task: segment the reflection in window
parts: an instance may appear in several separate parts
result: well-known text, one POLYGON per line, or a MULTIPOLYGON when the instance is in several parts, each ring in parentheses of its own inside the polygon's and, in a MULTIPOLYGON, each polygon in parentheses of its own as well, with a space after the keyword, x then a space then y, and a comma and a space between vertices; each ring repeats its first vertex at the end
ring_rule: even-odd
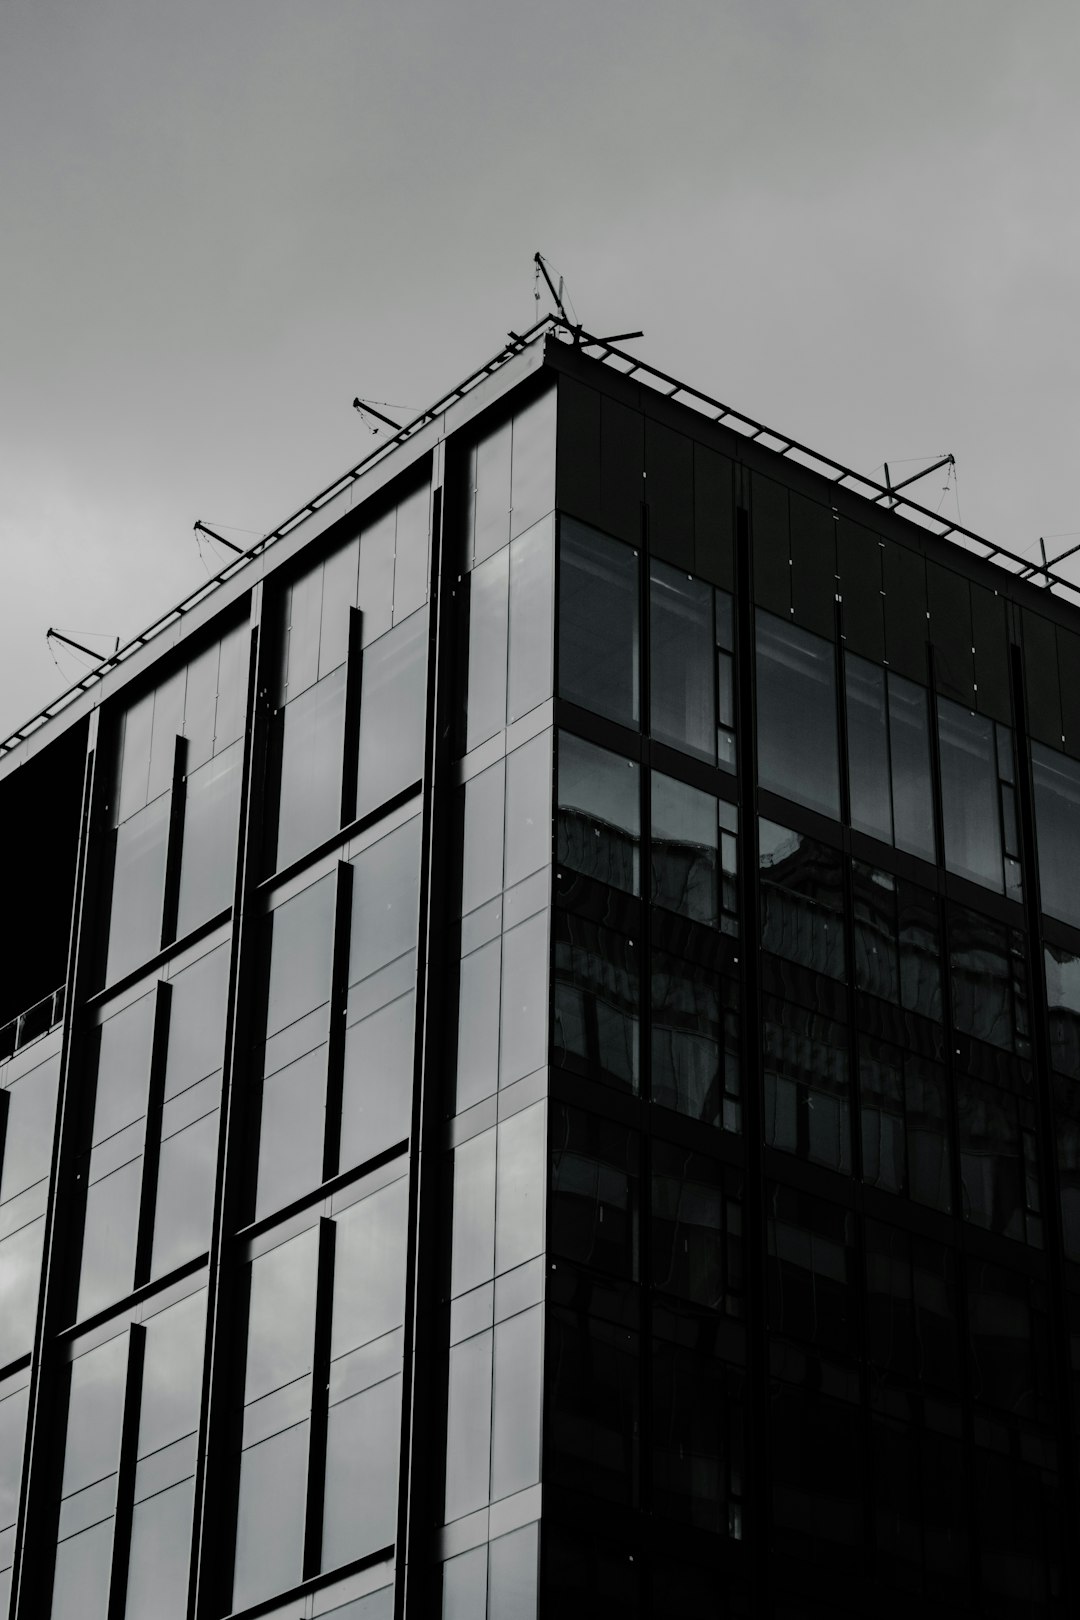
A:
POLYGON ((828 1352, 852 1353, 856 1345, 854 1243, 852 1212, 794 1188, 774 1183, 769 1190, 768 1247, 768 1308, 770 1329, 793 1341, 828 1352))
POLYGON ((927 696, 922 686, 848 652, 845 663, 851 826, 928 860, 936 859, 927 696))
POLYGON ((1044 912, 1076 927, 1080 926, 1080 764, 1034 741, 1031 746, 1036 815, 1041 904, 1044 912))
POLYGON ((428 615, 421 610, 366 648, 363 655, 361 704, 360 708, 357 816, 366 816, 394 795, 419 781, 423 773, 427 677, 428 615))
POLYGON ((930 892, 882 870, 853 861, 855 981, 859 989, 936 1021, 942 1020, 940 946, 936 899, 930 892))
POLYGON ((737 933, 737 814, 734 807, 675 779, 653 771, 651 782, 651 821, 652 903, 728 933, 737 933))
POLYGON ((70 1365, 61 1493, 53 1585, 51 1615, 66 1620, 106 1620, 124 1397, 131 1342, 130 1333, 123 1333, 77 1357, 70 1365))
POLYGON ((1080 1087, 1076 1084, 1080 1069, 1080 958, 1058 947, 1045 946, 1044 953, 1050 1035, 1056 1152, 1065 1250, 1071 1259, 1080 1261, 1080 1087))
POLYGON ((864 1179, 872 1185, 946 1212, 951 1208, 948 1103, 944 1073, 928 1060, 861 1035, 859 1068, 863 1169, 864 1179))
POLYGON ((552 696, 554 521, 549 516, 473 569, 467 584, 468 640, 468 692, 466 704, 465 748, 468 752, 552 696))
POLYGON ((663 1516, 741 1540, 745 1474, 742 1371, 724 1364, 713 1317, 665 1302, 654 1310, 651 1366, 652 1444, 652 1504, 663 1516))
POLYGON ((639 722, 639 560, 637 551, 568 517, 560 518, 559 696, 636 729, 639 722))
POLYGON ((742 1122, 739 1059, 737 985, 713 969, 654 948, 651 960, 651 1095, 654 1102, 701 1121, 731 1131, 740 1131, 742 1122))
POLYGON ((463 524, 467 564, 470 568, 504 547, 512 537, 524 532, 553 509, 555 492, 555 456, 556 388, 551 387, 469 447, 464 482, 463 524))
POLYGON ((758 769, 760 786, 835 818, 840 814, 836 697, 835 652, 833 643, 760 610, 756 614, 758 769))
POLYGON ((637 1309, 628 1284, 599 1283, 564 1262, 553 1277, 547 1324, 546 1377, 549 1403, 545 1436, 545 1481, 626 1505, 635 1499, 637 1442, 640 1410, 639 1338, 629 1321, 636 1321, 637 1309))
POLYGON ((851 1170, 851 1143, 846 1030, 832 1020, 769 995, 764 1000, 765 1141, 770 1145, 846 1175, 851 1170))
POLYGON ((1020 858, 1014 779, 1012 730, 948 700, 938 698, 938 718, 941 785, 946 867, 953 872, 1016 899, 1021 899, 1020 858))
POLYGON ((558 909, 556 915, 555 1053, 558 1064, 573 1067, 606 1084, 634 1091, 638 1090, 640 981, 639 950, 632 939, 593 921, 558 909))
POLYGON ((176 933, 181 938, 231 904, 239 823, 243 744, 239 741, 188 775, 185 784, 183 839, 176 933))
POLYGON ((652 1146, 651 1213, 651 1263, 653 1287, 669 1294, 732 1317, 743 1315, 742 1204, 741 1176, 709 1158, 656 1138, 652 1146))
POLYGON ((343 665, 315 685, 307 688, 274 715, 272 725, 280 760, 280 778, 275 857, 272 863, 279 871, 335 833, 341 824, 342 761, 345 727, 346 671, 343 665))
POLYGON ((711 762, 735 769, 731 597, 706 583, 654 559, 650 563, 650 730, 653 737, 711 762))
POLYGON ((774 1379, 770 1387, 772 1489, 775 1547, 781 1554, 824 1569, 834 1569, 837 1560, 852 1557, 842 1549, 854 1549, 861 1543, 864 1511, 862 1473, 862 1415, 857 1405, 826 1398, 815 1390, 792 1387, 774 1379))
POLYGON ((4 1612, 14 1555, 16 1522, 18 1513, 29 1390, 29 1372, 23 1372, 0 1383, 0 1612, 4 1612))
POLYGON ((640 893, 640 770, 636 763, 595 746, 567 732, 559 732, 559 798, 557 861, 563 866, 630 893, 640 893))
POLYGON ((1042 1418, 1049 1384, 1045 1284, 990 1263, 967 1258, 967 1315, 969 1346, 969 1376, 975 1401, 1024 1417, 1042 1418))
POLYGON ((639 1142, 637 1132, 561 1103, 552 1109, 550 1242, 553 1252, 567 1259, 629 1278, 636 1277, 639 1211, 639 1142))
POLYGON ((1033 1080, 1028 1064, 1002 1062, 998 1072, 999 1084, 965 1073, 956 1073, 958 1139, 963 1217, 979 1227, 1039 1247, 1043 1245, 1033 1080))
POLYGON ((1025 943, 1020 931, 999 923, 955 903, 948 908, 950 971, 953 1023, 958 1031, 1025 1057, 1030 1054, 1025 943))
POLYGON ((961 1373, 955 1259, 952 1249, 869 1219, 863 1227, 866 1262, 866 1330, 868 1358, 880 1376, 905 1382, 917 1380, 948 1388, 956 1388, 961 1373))
POLYGON ((840 854, 828 846, 766 820, 758 820, 761 876, 762 949, 840 981, 846 977, 842 869, 840 854))
POLYGON ((171 811, 171 798, 162 795, 119 826, 116 831, 105 979, 110 983, 132 971, 161 950, 166 867, 171 811))

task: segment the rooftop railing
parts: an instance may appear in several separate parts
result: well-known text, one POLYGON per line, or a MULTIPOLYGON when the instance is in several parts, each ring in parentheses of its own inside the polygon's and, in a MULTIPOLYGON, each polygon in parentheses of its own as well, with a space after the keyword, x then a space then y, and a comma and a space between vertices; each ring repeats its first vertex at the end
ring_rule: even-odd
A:
POLYGON ((34 1040, 47 1033, 63 1021, 65 1002, 65 985, 61 986, 0 1027, 0 1061, 6 1060, 34 1040))

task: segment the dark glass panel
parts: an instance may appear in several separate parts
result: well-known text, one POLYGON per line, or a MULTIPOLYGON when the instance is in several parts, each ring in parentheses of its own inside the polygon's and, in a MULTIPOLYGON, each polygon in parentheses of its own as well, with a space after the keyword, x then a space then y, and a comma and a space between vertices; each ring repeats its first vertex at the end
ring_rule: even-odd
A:
POLYGON ((907 1233, 868 1219, 863 1226, 866 1270, 866 1316, 865 1327, 868 1358, 878 1373, 908 1379, 914 1375, 916 1363, 910 1239, 907 1233))
POLYGON ((342 760, 345 723, 346 673, 343 666, 287 704, 274 719, 280 730, 281 770, 275 867, 282 869, 337 831, 341 824, 342 760))
POLYGON ((891 844, 893 836, 892 804, 890 789, 889 731, 885 670, 849 652, 845 658, 845 674, 851 826, 891 844))
POLYGON ((899 941, 900 991, 901 1005, 936 1022, 942 1021, 941 944, 937 900, 933 894, 904 879, 898 879, 896 883, 899 941))
POLYGON ((1037 840, 1042 911, 1080 928, 1080 780, 1080 764, 1038 743, 1032 742, 1032 761, 1037 827, 1037 840))
POLYGON ((763 949, 838 980, 846 978, 842 862, 839 853, 824 844, 760 818, 759 825, 763 949))
POLYGON ((640 770, 637 763, 595 746, 567 732, 560 732, 558 746, 559 807, 557 849, 557 863, 630 893, 640 894, 640 770))
POLYGON ((1003 887, 1001 834, 998 805, 998 783, 993 720, 972 713, 947 699, 938 698, 938 715, 942 802, 946 867, 951 871, 1001 892, 1003 887))
MULTIPOLYGON (((573 1308, 558 1302, 548 1306, 546 1380, 549 1401, 544 1478, 553 1484, 621 1503, 631 1503, 636 1497, 637 1439, 640 1406, 637 1332, 590 1309, 590 1305, 620 1313, 630 1307, 630 1296, 623 1284, 597 1295, 595 1287, 579 1276, 573 1308)), ((575 1289, 569 1266, 560 1267, 562 1289, 575 1289)))
POLYGON ((852 1170, 847 1041, 847 1030, 832 1020, 774 997, 764 997, 765 1139, 768 1144, 846 1175, 852 1170))
POLYGON ((900 976, 896 881, 892 874, 853 861, 852 866, 854 913, 854 938, 855 978, 857 987, 896 1004, 900 1004, 900 976))
POLYGON ((768 1247, 769 1317, 772 1330, 791 1339, 827 1351, 854 1351, 856 1339, 853 1231, 853 1216, 841 1207, 790 1187, 773 1183, 769 1191, 768 1247))
POLYGON ((835 657, 834 644, 761 610, 756 613, 758 758, 759 784, 831 817, 839 817, 839 797, 835 657))
POLYGON ((167 844, 172 800, 162 796, 117 828, 106 971, 106 982, 113 982, 155 955, 161 946, 167 844))
POLYGON ((720 926, 718 801, 711 795, 654 771, 651 780, 651 895, 653 903, 713 927, 720 926))
POLYGON ((651 1100, 701 1121, 731 1130, 741 1129, 736 989, 713 970, 654 949, 651 960, 651 1100))
POLYGON ((890 669, 888 676, 889 729, 894 837, 896 847, 931 861, 936 860, 936 839, 934 829, 928 702, 926 690, 890 669))
POLYGON ((574 1059, 594 1077, 605 1083, 636 1091, 638 1086, 640 981, 637 946, 632 940, 594 922, 559 910, 555 915, 556 934, 555 1047, 557 1062, 574 1059))
POLYGON ((554 519, 546 518, 515 539, 510 547, 509 598, 509 633, 506 710, 507 724, 515 721, 552 696, 554 553, 554 519))
POLYGON ((639 1144, 636 1132, 564 1104, 553 1105, 551 1135, 551 1177, 550 1242, 555 1254, 629 1278, 637 1276, 639 1203, 638 1168, 639 1144))
POLYGON ((771 1384, 772 1502, 775 1530, 774 1550, 806 1564, 834 1568, 839 1548, 855 1548, 861 1542, 863 1521, 861 1419, 858 1407, 820 1397, 816 1392, 790 1387, 775 1381, 771 1384))
POLYGON ((359 741, 357 816, 366 816, 391 797, 419 781, 423 773, 427 676, 428 616, 426 609, 411 616, 364 650, 359 741))
POLYGON ((716 760, 716 668, 712 586, 653 558, 650 565, 650 732, 653 737, 710 761, 716 760))
POLYGON ((934 1064, 863 1036, 860 1040, 860 1096, 864 1180, 886 1191, 907 1194, 914 1200, 948 1212, 951 1206, 947 1099, 944 1075, 934 1064))
POLYGON ((652 1149, 651 1203, 651 1241, 652 1281, 656 1288, 728 1315, 742 1315, 742 1222, 740 1178, 707 1157, 654 1138, 652 1149))
POLYGON ((1041 1223, 1039 1215, 1039 1181, 1035 1148, 1035 1117, 1033 1100, 965 1074, 956 1074, 959 1151, 963 1216, 975 1224, 1008 1237, 1041 1245, 1041 1223))
POLYGON ((1051 1077, 1054 1103, 1054 1129, 1064 1248, 1069 1259, 1080 1262, 1080 1088, 1077 1084, 1075 1069, 1071 1077, 1057 1072, 1051 1077))
POLYGON ((1045 1388, 1045 1366, 1039 1367, 1045 1351, 1045 1305, 1042 1285, 1002 1267, 967 1258, 967 1309, 969 1344, 969 1373, 974 1399, 1020 1416, 1038 1416, 1045 1388))
POLYGON ((1024 1054, 1028 1051, 1026 1003, 1027 995, 1023 936, 1018 932, 959 905, 950 905, 948 913, 950 945, 950 967, 953 1023, 957 1030, 999 1047, 1024 1054))
POLYGON ((239 835, 240 794, 244 744, 236 743, 186 777, 183 842, 176 935, 179 939, 232 903, 236 851, 239 835))
POLYGON ((634 728, 639 722, 639 568, 637 551, 565 516, 560 521, 559 692, 561 697, 634 728))
POLYGON ((660 1514, 723 1536, 741 1537, 743 1477, 742 1374, 716 1358, 710 1319, 666 1308, 655 1310, 651 1368, 652 1426, 652 1506, 660 1514))
POLYGON ((1044 949, 1044 958, 1050 1026, 1051 1061, 1057 1072, 1075 1079, 1080 1076, 1080 957, 1061 948, 1047 945, 1044 949))

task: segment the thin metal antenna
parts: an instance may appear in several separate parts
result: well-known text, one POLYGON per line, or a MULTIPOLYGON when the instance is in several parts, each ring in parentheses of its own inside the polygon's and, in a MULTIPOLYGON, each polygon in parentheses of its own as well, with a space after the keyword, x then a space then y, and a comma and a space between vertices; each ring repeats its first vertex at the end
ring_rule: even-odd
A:
POLYGON ((82 653, 91 658, 97 663, 101 663, 111 656, 115 656, 115 652, 119 650, 119 637, 117 637, 113 655, 104 654, 77 641, 52 627, 46 629, 46 639, 59 641, 69 647, 82 653))
POLYGON ((196 520, 193 526, 194 533, 201 533, 218 542, 238 555, 244 555, 244 548, 235 544, 209 527, 200 520, 196 520))
POLYGON ((353 407, 361 416, 370 415, 389 428, 393 429, 395 433, 400 431, 402 424, 390 418, 375 408, 371 404, 356 397, 353 402, 353 407))
POLYGON ((534 255, 534 262, 538 270, 543 276, 560 317, 569 325, 570 325, 563 302, 564 278, 560 276, 558 290, 555 286, 548 272, 547 264, 538 250, 534 255))
POLYGON ((888 462, 883 463, 886 489, 883 495, 875 497, 875 502, 884 499, 890 500, 893 505, 897 504, 895 497, 898 491, 940 469, 946 466, 955 466, 955 456, 950 453, 944 455, 929 466, 895 484, 891 480, 888 462))

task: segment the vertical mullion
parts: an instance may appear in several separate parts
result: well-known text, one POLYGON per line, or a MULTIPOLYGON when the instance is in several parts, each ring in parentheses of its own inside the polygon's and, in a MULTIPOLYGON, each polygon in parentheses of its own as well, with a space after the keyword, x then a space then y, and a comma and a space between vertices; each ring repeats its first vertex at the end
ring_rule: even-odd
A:
POLYGON ((321 1568, 325 1474, 328 1424, 336 1222, 323 1216, 319 1221, 318 1236, 317 1284, 312 1383, 312 1403, 310 1424, 302 1576, 305 1581, 317 1575, 321 1568))
POLYGON ((209 1258, 207 1312, 196 1465, 187 1620, 206 1620, 229 1607, 224 1589, 231 1558, 227 1453, 231 1430, 230 1387, 235 1351, 231 1336, 243 1319, 244 1290, 238 1287, 231 1239, 244 1180, 241 1093, 247 1078, 250 958, 258 925, 252 902, 262 848, 265 771, 267 754, 269 639, 264 633, 262 583, 253 589, 250 622, 250 649, 238 850, 233 898, 229 977, 212 1234, 209 1258))
POLYGON ((359 727, 361 708, 363 651, 362 647, 363 615, 359 608, 350 607, 347 652, 341 807, 341 826, 346 827, 355 819, 358 794, 359 727))
POLYGON ((70 1188, 66 1187, 76 1146, 81 1102, 76 1087, 73 1028, 76 1008, 93 968, 95 930, 90 925, 95 899, 95 860, 101 860, 102 842, 95 824, 103 796, 99 732, 100 710, 95 708, 90 717, 84 770, 81 817, 67 963, 60 1074, 56 1108, 29 1395, 18 1520, 11 1581, 11 1620, 35 1620, 40 1611, 40 1580, 54 1553, 49 1543, 50 1520, 55 1531, 50 1505, 54 1484, 51 1465, 55 1423, 64 1420, 46 1391, 45 1368, 51 1332, 70 1292, 70 1257, 57 1236, 64 1228, 70 1188))
POLYGON ((2 1180, 10 1100, 10 1092, 8 1088, 0 1088, 0 1178, 2 1180))
POLYGON ((135 1288, 141 1287, 150 1277, 160 1155, 163 1106, 172 993, 170 982, 159 980, 157 984, 150 1074, 146 1113, 134 1279, 135 1288))
POLYGON ((322 1171, 323 1181, 328 1180, 338 1173, 339 1166, 344 1077, 344 1061, 353 887, 353 867, 348 861, 340 860, 337 867, 332 979, 330 997, 323 1163, 322 1171))
POLYGON ((188 744, 185 736, 178 734, 175 738, 170 820, 166 858, 165 883, 160 944, 164 948, 176 939, 186 800, 186 773, 188 744))
POLYGON ((121 1434, 107 1614, 108 1620, 122 1620, 125 1614, 137 1461, 146 1334, 145 1326, 133 1322, 129 1327, 128 1352, 121 1434))

